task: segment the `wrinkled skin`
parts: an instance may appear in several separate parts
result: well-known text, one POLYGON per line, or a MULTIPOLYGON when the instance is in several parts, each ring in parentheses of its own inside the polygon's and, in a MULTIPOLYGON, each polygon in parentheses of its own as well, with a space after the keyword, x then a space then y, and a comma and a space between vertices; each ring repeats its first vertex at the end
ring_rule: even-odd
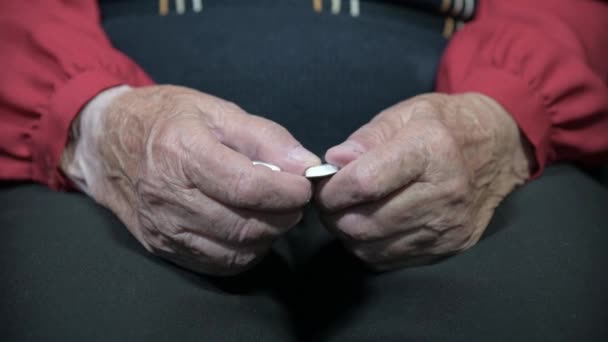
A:
POLYGON ((99 112, 74 124, 88 135, 80 137, 64 153, 62 167, 65 173, 82 184, 83 189, 99 203, 113 211, 146 249, 194 271, 217 275, 232 275, 250 268, 268 252, 274 240, 300 220, 303 206, 310 201, 312 193, 311 183, 301 175, 307 167, 319 164, 319 159, 303 148, 284 128, 273 122, 247 113, 235 105, 191 89, 172 86, 155 86, 130 90, 113 99, 99 112), (274 172, 265 167, 252 165, 252 160, 263 160, 280 166, 284 172, 274 172), (86 122, 97 115, 98 123, 86 122))
POLYGON ((440 257, 458 253, 474 245, 480 238, 501 200, 515 188, 529 178, 532 165, 528 146, 510 115, 493 100, 480 94, 447 95, 434 93, 416 97, 387 109, 349 137, 346 142, 331 149, 326 154, 326 161, 344 167, 330 179, 319 183, 316 196, 322 210, 323 219, 329 229, 335 233, 353 253, 376 270, 387 270, 431 262, 440 257))
MULTIPOLYGON (((62 157, 62 170, 94 199, 114 212, 146 249, 194 271, 217 275, 232 275, 250 268, 268 252, 274 240, 300 220, 303 207, 312 197, 311 184, 302 175, 306 168, 320 163, 319 159, 306 150, 283 128, 275 123, 247 113, 235 105, 191 89, 171 86, 155 86, 124 91, 119 95, 109 95, 113 90, 104 92, 89 104, 72 126, 75 132, 62 157), (260 160, 280 166, 284 172, 274 172, 263 166, 252 166, 251 160, 260 160)), ((493 100, 480 94, 446 95, 433 93, 416 97, 385 110, 339 145, 326 152, 326 160, 343 168, 335 176, 317 183, 316 198, 325 225, 339 237, 352 252, 376 270, 386 270, 431 262, 440 257, 457 253, 471 247, 478 241, 501 200, 529 177, 534 167, 527 142, 522 137, 513 119, 493 100)))

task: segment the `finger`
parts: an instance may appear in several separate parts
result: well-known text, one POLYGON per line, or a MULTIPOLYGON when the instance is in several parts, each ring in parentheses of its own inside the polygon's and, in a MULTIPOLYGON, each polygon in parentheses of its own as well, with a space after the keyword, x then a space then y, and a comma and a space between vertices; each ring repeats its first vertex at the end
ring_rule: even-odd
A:
POLYGON ((157 212, 164 210, 165 216, 171 216, 170 220, 160 223, 165 225, 164 230, 169 238, 176 232, 186 231, 206 238, 220 244, 237 249, 268 245, 299 222, 302 216, 302 211, 298 211, 283 213, 275 213, 259 212, 243 209, 231 208, 208 197, 196 189, 185 189, 171 195, 164 194, 161 205, 157 208, 147 208, 157 212), (167 227, 176 227, 172 229, 167 227))
POLYGON ((427 155, 427 149, 422 145, 421 133, 416 131, 417 127, 413 127, 400 131, 398 136, 380 146, 376 147, 361 155, 355 160, 347 165, 322 186, 317 193, 317 197, 322 209, 333 212, 352 206, 375 201, 380 199, 416 180, 423 175, 427 167, 429 159, 427 155))
POLYGON ((391 125, 389 120, 384 120, 376 119, 366 124, 349 136, 347 140, 339 145, 330 148, 326 153, 325 158, 328 163, 338 166, 342 168, 362 155, 369 151, 390 141, 397 133, 397 129, 391 125))
POLYGON ((383 270, 392 268, 391 266, 405 261, 409 261, 422 255, 426 255, 427 246, 435 244, 439 236, 438 232, 419 227, 399 236, 384 240, 362 243, 350 244, 346 241, 345 244, 356 256, 371 266, 375 269, 383 270))
POLYGON ((329 230, 333 231, 343 240, 348 243, 369 243, 379 241, 387 241, 425 224, 432 216, 432 204, 439 196, 428 183, 416 183, 379 201, 349 208, 333 214, 323 215, 329 230))
POLYGON ((368 151, 382 145, 390 140, 404 128, 410 126, 411 119, 421 114, 426 117, 431 116, 439 110, 433 102, 426 99, 429 95, 421 95, 399 103, 386 109, 376 116, 367 124, 362 127, 354 133, 343 143, 328 150, 325 156, 325 158, 329 163, 343 167, 368 151))
POLYGON ((343 167, 357 158, 361 155, 369 151, 385 144, 394 138, 405 125, 407 118, 402 112, 407 102, 406 101, 387 109, 375 117, 368 123, 363 126, 348 137, 346 141, 339 145, 333 147, 326 152, 325 158, 327 162, 338 166, 343 167))
POLYGON ((228 246, 232 246, 236 249, 251 249, 262 250, 271 245, 282 235, 295 226, 301 219, 303 214, 300 212, 295 213, 276 215, 260 215, 246 216, 236 215, 232 223, 225 231, 216 233, 221 242, 228 246))
POLYGON ((275 172, 265 167, 253 165, 250 159, 222 144, 209 130, 204 122, 193 119, 180 122, 174 125, 165 133, 153 152, 157 158, 164 154, 178 155, 176 164, 169 167, 181 169, 186 183, 197 188, 210 197, 225 204, 233 207, 257 210, 284 211, 292 211, 303 206, 309 201, 312 192, 310 182, 303 177, 284 172, 275 172))
MULTIPOLYGON (((295 226, 302 218, 302 211, 278 214, 274 214, 254 212, 247 210, 223 208, 206 216, 208 224, 195 230, 196 232, 200 232, 201 228, 207 231, 210 237, 224 244, 237 248, 261 246, 265 246, 272 243, 279 237, 295 226)), ((192 227, 200 227, 196 223, 192 222, 192 227)))
POLYGON ((270 249, 270 245, 262 250, 236 250, 222 245, 195 234, 185 233, 176 237, 172 244, 171 249, 158 251, 156 253, 177 264, 188 269, 201 273, 222 276, 234 275, 242 272, 255 266, 270 249))
POLYGON ((344 214, 335 217, 334 223, 337 234, 346 245, 359 257, 377 269, 391 269, 398 265, 407 265, 412 266, 421 261, 421 257, 451 255, 472 246, 477 240, 471 228, 467 223, 468 212, 459 206, 453 207, 447 197, 438 192, 433 196, 418 201, 409 196, 412 189, 407 189, 395 199, 381 205, 365 205, 363 210, 349 210, 344 214))
POLYGON ((417 229, 409 232, 397 238, 391 240, 361 244, 351 247, 354 254, 367 263, 373 268, 377 270, 384 271, 407 267, 412 267, 425 265, 437 262, 445 258, 458 253, 470 246, 465 244, 467 240, 466 235, 461 234, 457 228, 452 229, 445 232, 440 232, 432 230, 427 227, 420 227, 417 229))
POLYGON ((303 175, 305 169, 312 166, 319 165, 322 161, 315 155, 306 149, 282 126, 268 119, 246 113, 240 110, 226 111, 227 114, 219 130, 222 143, 247 156, 251 159, 271 163, 277 165, 284 171, 299 175, 303 175))

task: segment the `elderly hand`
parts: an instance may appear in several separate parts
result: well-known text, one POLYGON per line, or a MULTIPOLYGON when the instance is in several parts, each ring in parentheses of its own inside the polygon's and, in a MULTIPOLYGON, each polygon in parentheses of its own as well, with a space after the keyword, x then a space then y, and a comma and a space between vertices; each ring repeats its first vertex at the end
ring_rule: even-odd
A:
POLYGON ((305 149, 282 127, 268 120, 247 113, 235 105, 191 89, 172 86, 157 86, 134 89, 124 86, 105 91, 90 102, 73 125, 76 136, 63 154, 62 167, 65 173, 98 202, 112 210, 146 249, 192 270, 217 275, 231 275, 249 268, 269 250, 273 241, 300 220, 303 206, 309 201, 312 193, 311 184, 301 175, 307 167, 319 164, 319 159, 305 149), (263 160, 279 166, 286 172, 274 172, 263 166, 252 166, 252 160, 263 160))
POLYGON ((517 186, 525 182, 530 176, 529 148, 510 115, 493 100, 483 95, 471 93, 460 95, 429 94, 416 97, 386 110, 353 134, 343 143, 329 150, 326 155, 327 161, 343 168, 329 180, 320 183, 317 195, 326 225, 339 236, 352 252, 375 269, 384 270, 426 263, 467 249, 478 241, 500 201, 517 186))

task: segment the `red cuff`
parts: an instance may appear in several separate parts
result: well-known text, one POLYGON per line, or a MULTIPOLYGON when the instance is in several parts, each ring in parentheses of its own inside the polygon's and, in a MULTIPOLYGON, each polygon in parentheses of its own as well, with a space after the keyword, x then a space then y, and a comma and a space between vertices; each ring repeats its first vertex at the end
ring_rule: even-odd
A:
POLYGON ((469 74, 462 82, 454 86, 451 93, 472 92, 481 93, 492 98, 504 107, 513 118, 524 135, 533 146, 538 169, 533 170, 532 179, 540 176, 551 157, 550 143, 551 117, 545 105, 545 99, 523 79, 516 74, 498 68, 487 66, 478 66, 473 73, 469 74))
POLYGON ((142 77, 134 82, 116 76, 104 71, 87 71, 72 78, 56 90, 51 99, 47 115, 42 115, 34 134, 33 139, 34 148, 32 152, 32 178, 40 182, 48 184, 51 188, 64 190, 73 189, 72 185, 59 169, 60 159, 67 142, 71 122, 86 104, 90 100, 103 90, 123 84, 138 86, 153 84, 152 80, 146 77, 142 77))

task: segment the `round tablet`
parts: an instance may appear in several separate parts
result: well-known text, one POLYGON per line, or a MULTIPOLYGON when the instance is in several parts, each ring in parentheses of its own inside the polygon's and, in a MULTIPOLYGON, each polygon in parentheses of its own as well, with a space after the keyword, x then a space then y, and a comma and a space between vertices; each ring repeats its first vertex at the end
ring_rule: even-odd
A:
POLYGON ((273 164, 268 163, 259 161, 252 161, 253 165, 261 165, 266 167, 272 170, 273 171, 281 171, 281 168, 273 164))
POLYGON ((305 173, 305 177, 308 178, 320 178, 330 176, 338 172, 340 170, 337 166, 329 164, 322 164, 322 165, 310 167, 311 168, 306 169, 305 173))

